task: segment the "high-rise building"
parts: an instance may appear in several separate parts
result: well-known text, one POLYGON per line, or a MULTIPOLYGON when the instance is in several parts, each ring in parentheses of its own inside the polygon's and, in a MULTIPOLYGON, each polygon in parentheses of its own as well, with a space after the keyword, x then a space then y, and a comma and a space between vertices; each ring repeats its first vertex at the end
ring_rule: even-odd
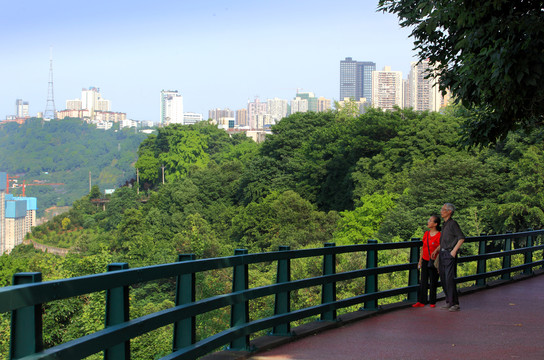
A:
POLYGON ((403 79, 403 98, 404 96, 403 104, 403 108, 408 108, 412 107, 411 104, 410 88, 410 84, 409 79, 403 79))
POLYGON ((29 103, 21 99, 17 99, 16 102, 16 117, 19 118, 28 118, 29 116, 29 103))
POLYGON ((262 115, 267 114, 267 103, 265 102, 260 102, 260 98, 256 97, 254 102, 249 102, 248 100, 247 114, 248 112, 248 122, 251 129, 258 129, 257 125, 258 127, 257 115, 262 115))
POLYGON ((318 104, 317 98, 313 92, 297 92, 296 98, 297 97, 308 101, 308 110, 306 111, 317 112, 318 110, 318 104))
POLYGON ((418 111, 439 111, 443 104, 443 98, 440 92, 437 79, 431 76, 432 70, 427 59, 420 62, 412 62, 408 80, 409 106, 418 111))
POLYGON ((371 103, 373 107, 378 108, 391 110, 396 106, 403 108, 403 87, 402 72, 398 71, 391 71, 390 66, 385 66, 382 71, 374 71, 372 74, 372 98, 371 103))
POLYGON ((90 87, 87 89, 83 88, 81 92, 81 99, 67 100, 66 103, 66 110, 88 110, 91 119, 95 119, 95 112, 110 112, 111 104, 109 100, 103 99, 100 93, 100 89, 95 87, 90 87))
POLYGON ((272 99, 268 99, 267 102, 268 109, 267 113, 270 115, 272 123, 278 123, 282 119, 288 115, 288 101, 283 99, 276 98, 272 99))
POLYGON ((255 129, 269 129, 274 123, 273 119, 272 119, 270 114, 257 114, 255 117, 256 125, 255 129))
POLYGON ((303 99, 297 96, 295 99, 291 100, 291 114, 294 114, 300 112, 304 112, 302 113, 308 112, 308 101, 307 99, 303 99))
POLYGON ((160 100, 160 125, 163 126, 176 123, 179 124, 184 124, 183 102, 183 98, 181 94, 179 94, 177 90, 173 91, 169 90, 168 91, 162 90, 160 100))
POLYGON ((345 60, 340 61, 340 99, 349 98, 357 98, 356 94, 357 92, 357 61, 352 59, 351 57, 346 57, 345 60))
POLYGON ((8 174, 4 172, 0 172, 0 256, 5 252, 4 246, 5 238, 5 198, 8 187, 9 186, 8 181, 8 174))
POLYGON ((248 126, 248 122, 247 115, 248 114, 247 109, 238 109, 240 110, 236 110, 236 114, 235 121, 236 119, 236 124, 240 126, 248 126))
POLYGON ((361 62, 354 60, 350 57, 346 57, 345 60, 340 61, 340 99, 348 98, 355 99, 359 99, 363 97, 371 100, 372 92, 372 72, 376 70, 376 63, 367 61, 361 62))
POLYGON ((90 111, 92 115, 95 111, 110 111, 110 104, 109 100, 106 100, 102 98, 100 93, 100 89, 95 87, 89 87, 89 89, 83 88, 81 97, 82 105, 82 109, 86 109, 90 111))
POLYGON ((8 185, 7 173, 0 171, 0 255, 11 252, 12 249, 23 242, 24 237, 36 223, 37 199, 33 197, 15 197, 11 194, 7 194, 8 185))
POLYGON ((8 253, 16 246, 22 244, 24 237, 25 222, 26 214, 26 201, 7 200, 1 205, 5 206, 4 231, 3 248, 3 252, 8 253))
POLYGON ((331 109, 331 100, 323 97, 319 97, 317 100, 317 112, 323 112, 331 109))
POLYGON ((376 70, 376 64, 373 62, 357 62, 357 86, 360 91, 360 96, 358 96, 354 99, 366 98, 367 99, 371 99, 372 95, 372 72, 376 70))
POLYGON ((217 122, 218 119, 223 118, 233 118, 234 116, 234 111, 230 110, 229 108, 223 109, 218 108, 216 109, 209 110, 209 114, 208 119, 211 119, 217 122))

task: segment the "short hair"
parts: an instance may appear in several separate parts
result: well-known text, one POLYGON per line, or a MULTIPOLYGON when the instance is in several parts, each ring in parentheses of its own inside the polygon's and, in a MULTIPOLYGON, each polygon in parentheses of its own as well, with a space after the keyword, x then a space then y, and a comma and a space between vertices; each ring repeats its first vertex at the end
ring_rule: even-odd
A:
POLYGON ((441 231, 441 224, 440 226, 441 221, 440 216, 435 214, 434 214, 432 215, 431 216, 431 217, 433 220, 435 224, 437 224, 436 230, 441 231))
POLYGON ((451 211, 453 213, 450 215, 453 215, 455 211, 455 206, 453 204, 449 203, 445 203, 444 205, 447 209, 451 211))

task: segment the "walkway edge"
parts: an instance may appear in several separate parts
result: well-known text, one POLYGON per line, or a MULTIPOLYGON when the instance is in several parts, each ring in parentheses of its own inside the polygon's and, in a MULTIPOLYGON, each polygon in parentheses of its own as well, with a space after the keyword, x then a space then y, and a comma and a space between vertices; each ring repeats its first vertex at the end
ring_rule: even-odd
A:
MULTIPOLYGON (((345 314, 338 316, 337 321, 316 321, 301 325, 292 330, 292 336, 277 336, 269 335, 257 338, 250 342, 251 351, 235 351, 225 350, 210 354, 200 358, 203 360, 244 360, 260 353, 294 341, 332 329, 342 327, 355 322, 377 315, 410 307, 413 302, 403 301, 401 302, 380 306, 378 310, 372 311, 361 310, 345 314)), ((523 274, 517 275, 508 280, 498 280, 492 281, 483 286, 474 286, 458 289, 459 296, 465 295, 479 291, 500 286, 527 279, 537 276, 544 275, 544 269, 539 269, 528 275, 523 274)), ((438 296, 438 300, 444 300, 443 292, 438 296)))

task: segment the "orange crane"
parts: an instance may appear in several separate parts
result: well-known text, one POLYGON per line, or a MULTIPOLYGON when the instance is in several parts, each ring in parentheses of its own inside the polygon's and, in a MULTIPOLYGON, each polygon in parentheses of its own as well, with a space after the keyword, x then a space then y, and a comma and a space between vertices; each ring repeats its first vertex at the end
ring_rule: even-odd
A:
POLYGON ((22 197, 25 197, 25 192, 26 186, 49 186, 66 185, 63 183, 40 183, 26 184, 26 180, 23 180, 22 191, 22 197))
MULTIPOLYGON (((6 174, 6 194, 9 194, 9 189, 10 179, 20 178, 18 177, 20 176, 11 176, 8 174, 6 174)), ((12 179, 11 181, 13 181, 12 179)))

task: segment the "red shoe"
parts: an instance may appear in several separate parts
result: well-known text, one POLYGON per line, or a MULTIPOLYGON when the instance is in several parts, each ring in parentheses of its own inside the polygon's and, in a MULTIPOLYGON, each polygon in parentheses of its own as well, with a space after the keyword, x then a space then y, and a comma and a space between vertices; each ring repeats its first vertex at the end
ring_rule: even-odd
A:
POLYGON ((414 304, 413 303, 412 307, 424 307, 425 305, 425 304, 418 302, 414 304))
POLYGON ((435 308, 437 306, 435 304, 431 304, 430 306, 431 308, 435 308))

